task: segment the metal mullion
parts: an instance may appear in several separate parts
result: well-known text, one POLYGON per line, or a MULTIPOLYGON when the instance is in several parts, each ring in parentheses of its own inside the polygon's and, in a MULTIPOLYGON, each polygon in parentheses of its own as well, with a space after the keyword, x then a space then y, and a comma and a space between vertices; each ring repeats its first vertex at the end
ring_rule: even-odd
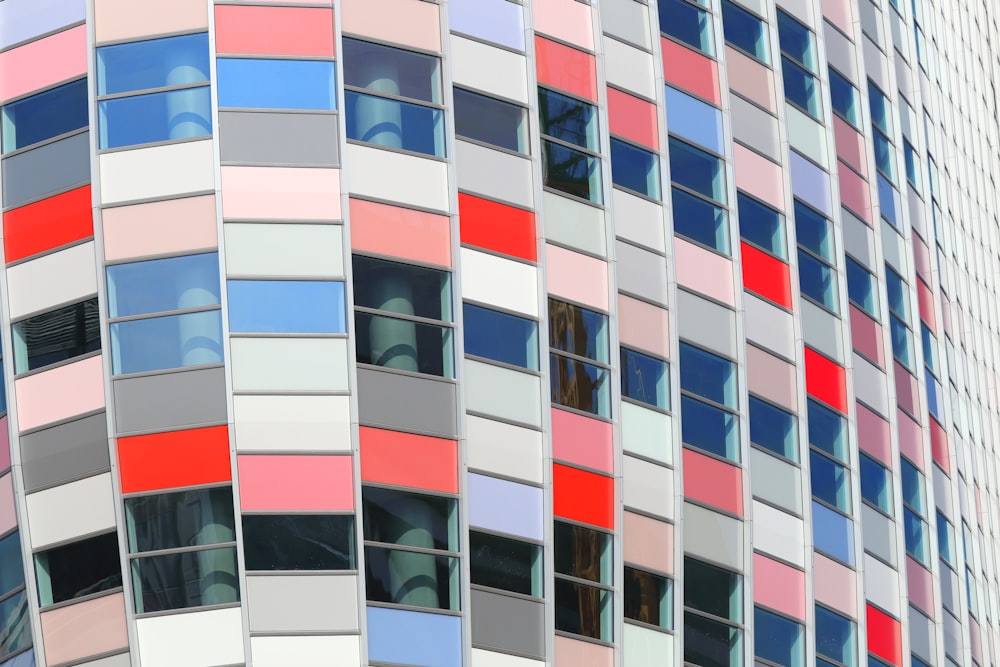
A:
POLYGON ((200 82, 179 84, 127 91, 97 96, 96 100, 98 103, 130 97, 134 97, 143 95, 168 92, 206 87, 211 87, 211 80, 198 81, 200 82))
POLYGON ((614 586, 600 582, 594 582, 594 581, 555 571, 554 574, 555 579, 559 579, 573 583, 590 587, 611 593, 614 593, 614 586))
POLYGON ((152 319, 160 317, 172 316, 189 314, 203 312, 210 312, 216 310, 221 310, 221 304, 202 306, 184 309, 180 309, 135 315, 109 318, 109 325, 147 319, 152 319))
POLYGON ((603 156, 599 153, 592 152, 592 150, 556 137, 546 134, 540 134, 541 141, 547 141, 551 143, 575 150, 594 158, 601 159, 603 156))
POLYGON ((559 356, 584 363, 606 370, 611 370, 612 366, 594 360, 588 357, 585 357, 564 351, 557 348, 549 347, 550 353, 559 356))
POLYGON ((188 546, 148 551, 137 552, 128 554, 128 559, 132 561, 150 557, 188 553, 209 550, 219 548, 236 548, 236 540, 216 544, 188 546))
POLYGON ((381 542, 367 539, 363 541, 363 548, 371 547, 394 551, 402 551, 427 555, 438 557, 459 558, 461 553, 457 551, 451 551, 391 543, 381 542))
POLYGON ((361 94, 367 94, 374 97, 378 97, 435 109, 442 111, 446 110, 445 105, 414 98, 392 94, 352 85, 344 84, 344 88, 345 92, 355 92, 361 94))
POLYGON ((379 316, 383 316, 435 326, 440 326, 449 329, 454 329, 456 325, 452 322, 448 322, 420 316, 398 313, 391 311, 381 310, 355 304, 354 311, 379 316))

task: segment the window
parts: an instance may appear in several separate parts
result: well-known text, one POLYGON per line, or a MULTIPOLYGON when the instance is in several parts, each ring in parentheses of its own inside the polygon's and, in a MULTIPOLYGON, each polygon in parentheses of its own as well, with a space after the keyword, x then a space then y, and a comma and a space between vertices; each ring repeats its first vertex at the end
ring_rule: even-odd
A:
POLYGON ((849 81, 832 67, 828 69, 830 80, 831 102, 834 111, 850 124, 856 128, 860 127, 860 118, 859 111, 860 103, 858 91, 849 81))
POLYGON ((522 107, 490 97, 460 88, 453 88, 454 99, 454 110, 455 132, 457 136, 478 141, 522 154, 528 154, 527 110, 522 107))
POLYGON ((879 315, 877 285, 875 277, 860 264, 849 257, 846 257, 846 270, 849 298, 852 303, 877 320, 879 315))
POLYGON ((98 300, 94 297, 90 299, 16 322, 12 325, 14 362, 15 373, 23 373, 100 350, 101 346, 98 300))
POLYGON ((762 19, 729 0, 722 0, 722 15, 724 35, 727 43, 739 49, 749 55, 765 63, 769 62, 769 53, 766 24, 762 19))
POLYGON ((669 369, 667 362, 627 348, 621 347, 620 353, 621 391, 623 398, 627 398, 665 410, 669 409, 668 375, 669 369))
POLYGON ((903 524, 906 552, 925 566, 930 567, 930 546, 927 539, 927 525, 917 514, 907 507, 904 511, 903 524))
POLYGON ((922 347, 924 358, 924 365, 934 374, 939 375, 938 347, 938 342, 926 325, 921 322, 922 347))
POLYGON ((896 272, 886 265, 886 284, 889 308, 891 312, 895 314, 904 321, 909 321, 909 301, 908 286, 896 272))
POLYGON ((728 255, 730 251, 729 234, 726 209, 704 200, 677 187, 672 187, 672 215, 675 233, 684 237, 728 255))
POLYGON ((551 400, 555 403, 610 418, 610 387, 608 381, 610 376, 607 324, 607 316, 578 306, 549 298, 550 363, 552 367, 550 379, 551 400))
POLYGON ((471 584, 504 590, 540 598, 543 593, 543 569, 542 548, 538 545, 495 535, 470 530, 469 537, 469 556, 471 584))
POLYGON ((4 597, 13 590, 24 586, 24 570, 22 566, 21 545, 19 533, 15 531, 0 539, 0 598, 4 597))
POLYGON ((890 318, 890 334, 894 358, 913 373, 915 369, 914 362, 914 356, 911 333, 908 327, 898 318, 894 314, 890 318))
POLYGON ((560 93, 544 88, 538 88, 538 97, 541 132, 549 137, 595 152, 599 150, 598 116, 596 108, 592 105, 560 93))
POLYGON ((532 370, 538 370, 538 356, 537 325, 535 321, 464 302, 463 308, 464 342, 466 354, 480 357, 532 370))
POLYGON ((876 129, 872 134, 874 155, 876 166, 883 176, 890 181, 895 182, 895 166, 894 147, 887 137, 876 129))
POLYGON ((684 661, 707 667, 736 667, 742 663, 742 592, 742 577, 738 574, 689 558, 684 559, 684 661))
POLYGON ((211 98, 209 84, 210 61, 208 33, 198 33, 101 47, 97 48, 97 75, 99 146, 104 149, 164 141, 208 136, 212 134, 211 98))
POLYGON ((794 203, 794 214, 797 243, 828 263, 832 263, 834 259, 834 239, 832 225, 823 215, 796 199, 794 203))
POLYGON ((799 245, 798 255, 800 288, 801 293, 833 312, 839 312, 838 280, 834 263, 833 231, 830 221, 816 211, 795 199, 794 207, 797 241, 799 245))
POLYGON ((891 115, 891 108, 889 102, 884 93, 870 80, 868 81, 869 99, 869 105, 871 113, 873 125, 883 133, 889 136, 892 132, 891 115))
POLYGON ((660 183, 658 155, 616 138, 611 138, 610 142, 611 160, 611 172, 613 184, 617 186, 637 193, 656 200, 660 200, 660 183))
POLYGON ((846 427, 846 422, 842 416, 836 412, 825 407, 819 403, 810 399, 807 405, 808 434, 810 445, 847 464, 848 450, 846 427))
POLYGON ((31 645, 31 632, 29 608, 25 587, 24 571, 19 533, 15 531, 0 539, 0 627, 3 631, 0 635, 0 658, 19 651, 31 645))
POLYGON ((862 453, 860 457, 859 473, 862 498, 887 514, 892 515, 893 511, 892 477, 891 472, 874 459, 862 453))
POLYGON ((367 592, 368 600, 382 602, 456 611, 460 609, 457 503, 455 499, 373 487, 362 487, 367 592))
POLYGON ((450 273, 443 271, 356 255, 353 259, 355 306, 356 341, 358 362, 382 367, 447 377, 454 376, 454 364, 450 273))
POLYGON ((815 610, 815 632, 816 652, 818 656, 830 659, 848 667, 856 667, 856 647, 855 626, 851 620, 823 607, 816 605, 815 610))
POLYGON ((737 195, 738 216, 741 238, 783 260, 787 259, 785 232, 783 216, 778 211, 739 191, 737 195))
POLYGON ((737 408, 737 392, 735 363, 683 342, 680 346, 681 415, 682 437, 684 443, 735 461, 739 462, 739 444, 738 417, 733 413, 737 408))
POLYGON ((107 267, 108 300, 113 373, 123 374, 207 364, 221 363, 223 358, 218 257, 216 253, 201 254, 116 265, 107 267))
POLYGON ((249 58, 218 58, 217 65, 219 106, 223 108, 334 110, 337 102, 334 63, 329 61, 249 58))
POLYGON ((243 515, 242 520, 245 564, 248 571, 290 571, 347 570, 356 568, 355 548, 354 517, 350 515, 243 515))
POLYGON ((796 418, 793 414, 751 395, 749 399, 749 426, 751 443, 793 461, 798 461, 798 444, 796 418))
POLYGON ((663 0, 658 3, 659 15, 659 24, 661 32, 689 46, 710 56, 714 55, 711 15, 706 11, 686 0, 663 0))
POLYGON ((598 117, 596 107, 568 96, 543 88, 538 88, 538 99, 542 141, 544 181, 546 186, 595 203, 603 203, 599 150, 598 117))
POLYGON ((117 531, 51 549, 36 554, 36 573, 40 606, 46 606, 104 591, 120 588, 123 584, 117 531))
POLYGON ((921 515, 925 514, 926 510, 926 500, 924 486, 923 477, 917 468, 906 459, 901 457, 900 462, 900 468, 903 502, 908 506, 921 515))
POLYGON ((755 606, 754 613, 754 639, 755 657, 763 659, 783 667, 802 667, 804 662, 804 629, 802 625, 792 620, 755 606))
POLYGON ((3 139, 2 152, 7 153, 39 143, 73 131, 88 127, 89 123, 87 79, 83 78, 30 96, 6 105, 2 109, 2 135, 3 139))
POLYGON ((125 498, 125 514, 136 614, 240 602, 235 539, 233 498, 230 486, 125 498))
POLYGON ((554 525, 555 609, 555 630, 611 642, 612 638, 613 591, 611 535, 581 526, 556 521, 554 525))
POLYGON ((673 182, 707 198, 724 204, 726 200, 725 170, 722 159, 672 136, 669 140, 669 151, 671 174, 673 182))
POLYGON ((810 453, 810 468, 812 496, 845 513, 851 513, 850 487, 849 474, 846 468, 832 460, 822 453, 814 449, 810 453))
POLYGON ((728 227, 725 209, 717 204, 725 204, 727 200, 724 163, 722 159, 674 137, 669 137, 669 155, 671 176, 674 186, 672 190, 672 203, 674 230, 677 234, 725 254, 730 252, 728 227))
POLYGON ((330 281, 269 280, 229 280, 227 284, 230 329, 234 332, 269 333, 346 333, 345 296, 344 282, 330 281))
POLYGON ((668 630, 673 628, 672 617, 672 581, 662 576, 630 567, 626 565, 624 569, 624 581, 623 586, 625 618, 668 630))
POLYGON ((812 32, 804 25, 797 21, 788 14, 778 9, 777 14, 777 20, 779 39, 782 52, 811 72, 815 72, 817 66, 815 54, 815 47, 812 32))
POLYGON ((953 568, 957 566, 956 557, 954 531, 953 527, 944 515, 940 512, 936 512, 936 522, 939 557, 953 568))
POLYGON ((441 157, 445 155, 440 58, 354 39, 343 39, 343 54, 347 135, 349 139, 441 157))
POLYGON ((838 312, 839 299, 837 285, 837 276, 834 268, 824 263, 800 248, 798 252, 800 290, 802 294, 807 296, 831 311, 838 312))
POLYGON ((904 139, 903 141, 904 157, 907 178, 909 183, 915 190, 919 192, 921 188, 920 183, 920 162, 919 155, 913 145, 904 139))
POLYGON ((821 108, 819 91, 820 83, 816 77, 817 69, 813 36, 810 30, 784 12, 779 9, 777 18, 779 38, 782 55, 782 73, 786 98, 807 113, 816 118, 821 118, 821 108))

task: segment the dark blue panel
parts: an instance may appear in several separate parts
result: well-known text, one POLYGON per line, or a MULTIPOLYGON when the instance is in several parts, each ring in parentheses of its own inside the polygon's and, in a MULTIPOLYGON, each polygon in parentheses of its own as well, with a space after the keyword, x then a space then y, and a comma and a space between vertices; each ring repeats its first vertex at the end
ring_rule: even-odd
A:
POLYGON ((874 276, 859 264, 849 257, 846 257, 846 269, 849 297, 855 304, 874 318, 878 318, 878 297, 874 276))
POLYGON ((357 39, 345 38, 343 42, 342 55, 345 85, 435 104, 443 103, 441 92, 440 59, 436 56, 423 54, 357 39))
POLYGON ((663 409, 669 409, 668 371, 670 366, 664 361, 623 347, 620 354, 621 390, 622 396, 663 409))
POLYGON ((794 216, 796 231, 796 240, 799 245, 808 249, 818 256, 833 263, 833 250, 834 246, 831 226, 828 220, 820 213, 796 199, 794 205, 794 216))
POLYGON ((537 325, 534 321, 466 303, 463 308, 465 353, 514 365, 538 371, 538 354, 537 325))
POLYGON ((740 450, 738 417, 717 407, 709 405, 688 396, 681 395, 681 415, 682 439, 684 443, 736 462, 740 460, 740 450))
POLYGON ((817 119, 821 119, 820 102, 820 84, 818 79, 806 70, 787 58, 782 58, 782 74, 786 99, 792 102, 802 110, 817 119))
POLYGON ((227 282, 230 329, 235 332, 316 333, 346 333, 344 283, 327 281, 231 280, 227 282))
POLYGON ((750 55, 766 63, 769 61, 769 52, 767 34, 767 26, 763 20, 734 3, 727 0, 722 1, 722 15, 725 40, 730 44, 750 55))
POLYGON ((0 596, 5 595, 16 588, 24 584, 24 570, 22 566, 21 545, 18 532, 16 531, 0 540, 0 596))
POLYGON ((568 96, 543 88, 538 88, 539 117, 542 133, 546 135, 589 150, 599 151, 598 118, 596 107, 568 96))
POLYGON ((829 70, 831 102, 834 111, 841 115, 844 119, 855 127, 859 126, 859 95, 857 89, 843 76, 831 67, 829 70))
POLYGON ((798 253, 800 288, 802 294, 808 296, 831 311, 838 312, 839 300, 837 289, 837 274, 831 267, 821 262, 805 251, 800 249, 798 253))
POLYGON ((573 354, 586 357, 602 363, 609 363, 607 324, 607 316, 569 303, 550 298, 548 302, 549 330, 549 346, 573 354))
POLYGON ((892 483, 890 471, 884 467, 874 459, 862 453, 860 457, 860 463, 859 467, 861 492, 863 498, 885 512, 891 514, 893 505, 892 500, 892 483))
POLYGON ((707 12, 694 6, 684 0, 661 0, 658 4, 659 21, 660 31, 669 35, 684 43, 709 55, 713 55, 712 24, 710 16, 707 12))
POLYGON ((848 667, 853 667, 856 663, 856 640, 854 623, 848 619, 828 609, 817 605, 815 609, 816 625, 816 654, 826 656, 848 667))
POLYGON ((832 506, 849 513, 851 504, 849 478, 846 468, 813 449, 810 453, 810 466, 811 488, 813 497, 822 500, 832 506))
POLYGON ((87 79, 85 78, 23 99, 3 107, 3 152, 9 152, 85 127, 89 124, 87 79))
POLYGON ((786 242, 783 216, 776 210, 741 192, 737 192, 738 218, 741 237, 760 248, 782 259, 786 259, 786 242))
POLYGON ((672 181, 704 196, 722 203, 726 203, 726 192, 724 166, 721 159, 680 140, 671 137, 669 141, 669 157, 671 177, 672 181))
POLYGON ((97 48, 98 70, 98 95, 104 95, 208 81, 210 72, 209 42, 207 33, 140 41, 97 48))
POLYGON ((760 399, 750 395, 749 400, 749 425, 751 442, 779 455, 794 461, 798 461, 798 449, 796 417, 792 414, 760 399))
POLYGON ((724 358, 682 342, 680 346, 680 380, 682 390, 687 391, 732 408, 736 407, 737 394, 735 364, 724 358))
POLYGON ((210 87, 205 86, 194 88, 111 99, 99 102, 100 148, 105 149, 171 140, 208 136, 212 136, 212 120, 210 87))
POLYGON ((116 265, 107 267, 109 307, 109 316, 113 318, 220 304, 219 269, 217 253, 201 254, 116 265))
POLYGON ((810 444, 822 450, 840 460, 846 462, 847 458, 847 445, 846 422, 839 414, 825 407, 813 400, 809 400, 807 410, 808 437, 810 444))
POLYGON ((787 618, 769 612, 759 608, 754 608, 754 649, 756 657, 766 659, 771 663, 785 667, 802 667, 804 659, 804 637, 803 626, 787 618))
POLYGON ((612 138, 610 146, 611 150, 611 172, 613 184, 639 193, 653 199, 660 199, 660 182, 658 156, 651 152, 647 151, 625 142, 612 138))
POLYGON ((217 64, 219 107, 331 110, 336 108, 335 68, 333 62, 316 61, 218 58, 217 64))
POLYGON ((727 214, 725 209, 675 187, 672 191, 672 214, 675 233, 728 255, 730 251, 727 214))
POLYGON ((816 62, 813 35, 809 29, 781 10, 777 10, 777 18, 780 48, 782 52, 793 59, 812 72, 816 72, 816 62))

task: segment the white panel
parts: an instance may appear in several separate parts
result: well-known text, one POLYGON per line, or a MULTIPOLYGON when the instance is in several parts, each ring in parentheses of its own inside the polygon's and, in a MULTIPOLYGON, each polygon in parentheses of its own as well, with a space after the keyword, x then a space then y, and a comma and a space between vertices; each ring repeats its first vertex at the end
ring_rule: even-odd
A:
MULTIPOLYGON (((612 194, 615 228, 616 235, 632 242, 660 252, 665 252, 663 210, 661 205, 614 188, 612 194)), ((545 225, 548 230, 549 218, 546 214, 545 225)))
MULTIPOLYGON (((550 192, 543 192, 543 207, 545 226, 545 235, 549 240, 606 258, 607 252, 606 234, 603 210, 550 192)), ((616 210, 616 222, 620 213, 616 210)))
POLYGON ((361 664, 360 651, 360 637, 352 635, 337 636, 256 637, 251 638, 251 650, 254 667, 288 667, 292 664, 296 667, 357 667, 361 664))
POLYGON ((670 416, 665 414, 622 401, 621 406, 621 437, 624 450, 670 465, 673 459, 673 434, 670 416))
POLYGON ((544 667, 545 662, 480 649, 472 648, 471 663, 472 667, 544 667))
POLYGON ((465 376, 466 406, 467 410, 538 427, 541 425, 541 394, 540 377, 467 359, 465 363, 465 376))
POLYGON ((652 54, 640 50, 611 38, 605 38, 603 42, 605 49, 605 57, 604 62, 607 82, 639 94, 651 99, 656 99, 656 88, 652 54))
POLYGON ((786 513, 754 500, 752 520, 754 548, 777 557, 800 567, 804 567, 804 550, 803 525, 802 521, 786 513))
POLYGON ((458 189, 487 196, 491 198, 528 208, 534 208, 534 194, 532 176, 532 164, 529 158, 503 152, 469 142, 458 140, 456 144, 456 157, 458 189))
POLYGON ((901 612, 900 605, 899 576, 894 569, 868 554, 864 554, 864 582, 865 598, 898 618, 901 612))
POLYGON ((826 139, 826 131, 824 127, 797 109, 786 103, 786 122, 789 140, 793 147, 825 168, 828 168, 828 155, 826 139))
POLYGON ((543 482, 543 441, 541 432, 470 415, 466 419, 468 467, 475 469, 493 472, 503 475, 540 484, 543 482))
POLYGON ((906 260, 909 250, 905 241, 892 227, 884 218, 881 222, 881 233, 883 253, 886 262, 890 264, 893 268, 905 278, 909 273, 906 260))
POLYGON ((791 314, 750 294, 744 294, 744 303, 746 334, 747 339, 788 358, 794 359, 796 351, 794 340, 793 322, 791 314))
POLYGON ((778 0, 777 4, 785 9, 799 20, 810 26, 814 26, 813 9, 811 0, 778 0))
POLYGON ((737 519, 700 506, 685 502, 683 508, 683 543, 686 551, 698 557, 707 558, 732 569, 743 570, 745 560, 744 555, 745 537, 743 523, 737 519))
POLYGON ((36 549, 55 543, 114 528, 115 524, 114 509, 115 503, 110 472, 45 490, 26 496, 26 505, 31 537, 31 546, 36 549))
POLYGON ((461 259, 462 297, 468 299, 500 307, 538 318, 537 269, 533 266, 465 248, 461 248, 461 259))
POLYGON ((232 338, 231 345, 233 387, 235 391, 303 391, 318 390, 335 391, 348 389, 347 360, 347 339, 236 338, 232 338))
POLYGON ((215 170, 213 141, 207 140, 102 154, 99 158, 101 174, 101 197, 104 204, 168 196, 193 192, 215 190, 215 170))
POLYGON ((348 451, 352 449, 350 434, 350 402, 347 396, 234 396, 234 415, 237 449, 242 452, 279 450, 348 451))
POLYGON ((450 40, 452 52, 452 72, 453 82, 457 85, 465 85, 528 105, 528 84, 526 60, 524 56, 505 50, 486 45, 480 42, 452 35, 450 40))
POLYGON ((633 0, 602 0, 599 4, 602 28, 605 33, 634 43, 644 48, 653 49, 650 40, 650 30, 647 5, 633 0))
POLYGON ((342 227, 338 225, 310 224, 251 224, 225 223, 224 228, 226 246, 225 259, 227 275, 248 275, 302 277, 340 277, 344 276, 342 227))
POLYGON ((668 634, 626 623, 624 629, 623 667, 670 667, 673 663, 673 636, 668 634))
POLYGON ((137 641, 142 667, 208 667, 241 663, 245 660, 240 608, 228 608, 216 610, 137 619, 137 641))
POLYGON ((347 149, 347 163, 351 165, 350 172, 343 172, 351 193, 397 202, 444 212, 449 210, 447 163, 371 147, 348 144, 347 149))
POLYGON ((623 456, 623 501, 625 506, 645 513, 670 519, 674 517, 673 471, 668 468, 628 456, 623 456))
POLYGON ((853 357, 854 386, 857 399, 863 402, 873 410, 883 416, 889 416, 889 404, 886 386, 886 376, 882 371, 859 355, 855 353, 853 357))
POLYGON ((97 292, 95 249, 92 241, 11 267, 8 271, 8 299, 12 318, 47 309, 57 305, 85 298, 97 292))
POLYGON ((845 364, 844 355, 844 345, 840 322, 836 316, 807 300, 800 297, 800 317, 802 329, 802 335, 806 343, 841 364, 845 364))

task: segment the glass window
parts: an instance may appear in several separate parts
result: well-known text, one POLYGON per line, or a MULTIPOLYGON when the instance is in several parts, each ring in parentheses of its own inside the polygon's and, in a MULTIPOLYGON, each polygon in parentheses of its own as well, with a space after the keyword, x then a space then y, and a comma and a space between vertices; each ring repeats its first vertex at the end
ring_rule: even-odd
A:
POLYGON ((881 216, 898 228, 897 214, 899 195, 893 184, 880 173, 877 176, 877 189, 881 216))
POLYGON ((922 347, 925 365, 933 374, 939 374, 938 349, 938 342, 926 325, 921 322, 922 347))
POLYGON ((611 138, 610 142, 611 156, 611 177, 614 185, 633 191, 656 200, 660 200, 660 183, 658 155, 621 140, 611 138))
POLYGON ((767 611, 763 609, 755 607, 754 612, 754 644, 755 656, 784 667, 802 667, 804 662, 804 637, 803 626, 792 620, 767 611))
POLYGON ((456 500, 449 498, 367 486, 363 488, 364 536, 365 540, 393 545, 452 551, 458 551, 457 513, 456 500))
POLYGON ((557 574, 569 575, 576 578, 610 585, 612 581, 613 555, 611 535, 582 526, 555 521, 554 526, 554 567, 557 574))
POLYGON ((800 289, 802 294, 811 298, 833 312, 838 312, 839 299, 837 285, 837 275, 834 269, 800 248, 798 254, 800 289))
POLYGON ((830 263, 834 263, 834 245, 832 224, 821 214, 798 200, 794 201, 794 213, 796 232, 796 240, 799 245, 808 249, 814 254, 830 263))
POLYGON ((13 324, 13 348, 15 373, 23 373, 86 354, 101 349, 100 326, 97 297, 31 317, 13 324))
POLYGON ((136 614, 239 602, 240 596, 237 568, 236 547, 228 547, 150 556, 131 560, 131 568, 136 614))
POLYGON ((669 153, 671 176, 673 182, 720 203, 726 203, 725 171, 723 161, 715 156, 671 136, 669 140, 669 153))
POLYGON ((729 360, 683 342, 680 342, 680 375, 681 389, 733 409, 737 408, 737 392, 735 364, 729 360))
POLYGON ((326 281, 270 280, 229 280, 227 286, 230 330, 236 332, 277 333, 346 333, 345 287, 343 282, 326 281))
POLYGON ((886 134, 891 136, 891 109, 886 97, 878 87, 869 79, 868 85, 869 89, 869 104, 872 117, 872 123, 886 134))
POLYGON ((97 95, 107 95, 126 92, 204 82, 209 80, 210 62, 209 41, 207 32, 99 47, 97 51, 97 95))
POLYGON ((451 299, 450 276, 448 272, 358 255, 353 255, 355 306, 437 320, 451 320, 451 299))
POLYGON ((847 463, 848 452, 847 446, 846 422, 840 414, 823 406, 816 401, 808 400, 807 413, 808 417, 808 435, 810 444, 843 462, 847 463))
POLYGON ((567 146, 543 139, 542 146, 543 184, 547 187, 598 204, 603 203, 601 167, 600 158, 567 146))
POLYGON ((538 370, 538 356, 537 325, 536 321, 466 303, 463 306, 464 343, 466 354, 485 358, 533 370, 538 370))
POLYGON ((607 316, 573 304, 549 298, 548 303, 549 331, 549 345, 555 349, 603 363, 609 363, 609 347, 607 328, 607 316))
POLYGON ((243 515, 242 519, 245 562, 248 571, 288 571, 347 570, 355 568, 355 548, 354 517, 350 515, 243 515))
POLYGON ((879 317, 877 284, 874 276, 858 263, 849 257, 846 257, 846 269, 849 297, 852 303, 876 319, 879 317))
POLYGON ((726 209, 718 206, 678 188, 674 187, 672 191, 672 212, 674 232, 679 235, 728 255, 730 251, 729 232, 726 209))
POLYGON ((538 88, 539 115, 542 134, 591 151, 599 151, 598 116, 595 106, 545 88, 538 88))
POLYGON ((738 574, 685 556, 684 563, 684 607, 737 623, 742 622, 742 577, 738 574))
POLYGON ((220 487, 129 498, 125 499, 126 528, 130 553, 145 552, 215 544, 234 540, 234 512, 231 487, 220 487))
POLYGON ((309 110, 332 110, 336 108, 335 64, 328 61, 282 60, 231 58, 218 58, 217 65, 219 106, 225 108, 300 109, 309 110))
POLYGON ((36 554, 36 573, 40 606, 44 606, 58 603, 99 592, 122 587, 122 575, 117 531, 51 549, 36 554))
POLYGON ((658 5, 660 31, 710 56, 714 54, 711 17, 709 13, 684 0, 662 0, 658 5))
POLYGON ((750 438, 752 443, 793 461, 798 461, 798 447, 796 417, 792 414, 771 404, 761 400, 751 395, 749 399, 749 420, 750 438))
POLYGON ((767 34, 767 27, 763 20, 739 6, 729 0, 722 0, 722 16, 725 41, 757 59, 767 63, 769 59, 769 54, 767 34))
POLYGON ((954 530, 952 526, 941 512, 936 512, 936 521, 938 545, 939 554, 940 558, 954 567, 956 566, 956 554, 955 547, 954 530))
POLYGON ((792 102, 802 110, 817 119, 821 119, 820 84, 819 80, 805 69, 786 57, 782 57, 782 75, 786 99, 792 102))
POLYGON ((741 237, 758 247, 784 260, 787 256, 784 223, 781 213, 745 194, 737 192, 738 218, 741 237))
POLYGON ((779 8, 777 12, 777 20, 780 46, 782 53, 793 59, 811 72, 816 73, 816 65, 815 50, 812 32, 804 25, 800 23, 779 8))
POLYGON ((344 66, 344 85, 368 90, 375 93, 408 98, 434 104, 442 104, 440 72, 440 61, 437 57, 355 39, 345 38, 343 42, 342 59, 344 66))
POLYGON ((901 457, 900 462, 900 468, 903 503, 922 516, 926 513, 926 503, 923 477, 917 468, 906 459, 901 457))
POLYGON ((441 157, 445 155, 443 111, 435 108, 348 90, 345 94, 347 138, 373 144, 441 157))
POLYGON ((556 629, 567 632, 606 641, 612 641, 612 593, 609 589, 613 582, 612 578, 613 558, 611 535, 581 526, 568 524, 556 521, 554 525, 554 565, 555 569, 556 629), (571 580, 565 577, 594 582, 595 586, 571 580))
POLYGON ((25 98, 2 107, 2 121, 3 153, 10 152, 89 126, 89 111, 87 79, 83 78, 25 98))
POLYGON ((454 112, 455 132, 457 136, 475 140, 509 150, 525 154, 529 153, 528 146, 527 111, 523 107, 456 87, 453 91, 454 95, 454 112))
POLYGON ((690 445, 736 462, 740 461, 739 442, 739 428, 738 419, 734 414, 702 402, 687 395, 681 395, 681 416, 682 438, 684 444, 690 445))
POLYGON ((850 513, 851 505, 849 476, 845 467, 835 462, 821 453, 814 450, 810 452, 810 465, 811 487, 813 497, 823 501, 845 513, 850 513))
POLYGON ((738 667, 743 664, 742 631, 738 628, 689 612, 684 616, 684 662, 705 667, 738 667))
POLYGON ((356 311, 354 317, 357 337, 356 344, 357 359, 359 363, 444 377, 454 377, 454 367, 453 328, 364 312, 356 311))
POLYGON ((915 370, 914 361, 914 356, 912 340, 910 331, 902 321, 898 319, 895 315, 890 315, 890 333, 894 358, 912 372, 915 370))
POLYGON ((859 127, 860 123, 859 109, 860 105, 858 90, 851 84, 849 80, 831 67, 829 70, 831 102, 834 111, 839 114, 842 118, 855 127, 859 127))
POLYGON ((209 86, 192 88, 123 97, 100 101, 98 105, 100 148, 105 149, 212 135, 211 99, 209 86))
POLYGON ((542 549, 540 546, 508 538, 470 530, 469 537, 469 555, 471 584, 478 585, 538 597, 543 595, 542 549))
POLYGON ((623 396, 664 410, 669 409, 668 377, 669 365, 665 361, 622 347, 620 351, 621 392, 623 396))
POLYGON ((856 643, 854 623, 847 618, 823 607, 816 605, 815 612, 816 653, 849 667, 854 667, 856 663, 856 643))
POLYGON ((389 549, 365 545, 366 588, 367 600, 372 601, 455 611, 460 609, 459 558, 407 550, 389 549))
POLYGON ((555 630, 612 642, 613 604, 613 595, 612 591, 556 577, 554 582, 555 594, 555 630))
POLYGON ((25 590, 0 602, 0 628, 5 629, 0 637, 0 656, 8 655, 30 647, 32 642, 29 605, 25 590))
POLYGON ((920 160, 919 155, 913 145, 904 139, 903 144, 905 165, 907 178, 912 187, 918 191, 920 190, 920 160))
POLYGON ((890 515, 893 513, 892 486, 891 472, 874 459, 862 453, 860 457, 860 464, 859 468, 861 492, 863 499, 890 515))
POLYGON ((930 558, 929 545, 927 538, 927 527, 924 521, 916 514, 908 508, 904 508, 903 525, 906 551, 918 561, 928 567, 930 558))
POLYGON ((664 577, 627 566, 625 566, 623 587, 624 601, 624 618, 633 620, 666 629, 672 629, 672 581, 664 577))
POLYGON ((217 305, 221 302, 218 257, 216 253, 200 254, 116 265, 107 267, 109 317, 113 318, 217 305))
POLYGON ((25 584, 24 575, 24 569, 22 565, 21 544, 19 536, 19 532, 15 531, 0 540, 0 597, 25 584))
POLYGON ((895 182, 894 151, 894 147, 887 137, 879 131, 872 131, 874 155, 876 166, 881 173, 890 181, 895 182))
POLYGON ((191 313, 117 322, 110 325, 110 335, 112 350, 113 371, 115 375, 208 364, 221 363, 223 358, 221 310, 216 309, 191 313))
POLYGON ((888 300, 890 311, 894 313, 905 322, 909 322, 909 301, 908 286, 896 272, 886 265, 886 285, 888 300))
POLYGON ((612 374, 608 369, 552 353, 550 357, 550 398, 553 403, 605 417, 610 417, 610 386, 608 381, 612 374))

